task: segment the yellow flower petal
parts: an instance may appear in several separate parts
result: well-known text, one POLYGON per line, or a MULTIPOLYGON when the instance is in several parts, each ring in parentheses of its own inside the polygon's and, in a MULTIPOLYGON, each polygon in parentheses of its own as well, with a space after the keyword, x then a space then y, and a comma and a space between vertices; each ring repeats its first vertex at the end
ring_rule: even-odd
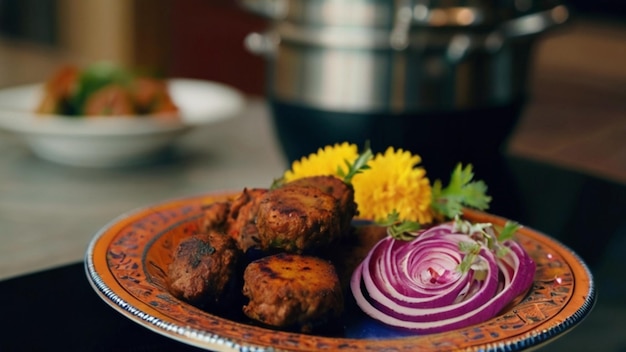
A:
POLYGON ((355 200, 358 206, 360 216, 377 221, 384 221, 395 209, 399 214, 400 220, 407 221, 417 221, 423 224, 432 222, 431 201, 431 187, 424 168, 416 167, 421 161, 421 157, 399 149, 395 151, 391 146, 382 154, 378 154, 367 164, 372 168, 364 172, 356 175, 352 181, 355 191, 355 200))
POLYGON ((337 175, 338 168, 347 169, 346 161, 351 164, 358 156, 358 149, 356 145, 345 142, 318 149, 317 153, 314 153, 293 162, 291 170, 286 171, 283 176, 286 183, 304 177, 326 175, 337 175))

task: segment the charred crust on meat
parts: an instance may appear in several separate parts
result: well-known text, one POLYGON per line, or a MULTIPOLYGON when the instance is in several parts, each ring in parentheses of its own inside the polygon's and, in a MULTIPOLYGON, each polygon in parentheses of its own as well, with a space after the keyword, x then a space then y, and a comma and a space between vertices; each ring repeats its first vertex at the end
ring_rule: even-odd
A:
POLYGON ((191 237, 189 241, 184 241, 180 243, 181 248, 179 253, 188 253, 187 259, 189 264, 192 269, 196 269, 200 264, 205 256, 213 254, 215 252, 215 248, 210 245, 210 243, 200 240, 198 240, 198 237, 191 237))
POLYGON ((254 321, 263 325, 284 330, 292 330, 309 333, 332 321, 338 321, 344 311, 343 295, 340 284, 333 265, 326 260, 316 257, 282 253, 276 255, 265 257, 249 264, 245 270, 243 293, 250 301, 243 308, 244 314, 254 321))
POLYGON ((341 233, 338 204, 335 198, 317 188, 308 186, 287 185, 267 193, 260 202, 256 222, 261 250, 278 249, 293 253, 302 253, 308 250, 329 244, 339 237, 341 233))
POLYGON ((244 188, 240 193, 226 201, 212 203, 202 206, 203 216, 196 233, 187 233, 177 246, 167 272, 168 286, 172 295, 201 309, 252 324, 288 331, 326 333, 340 329, 344 307, 345 280, 354 263, 341 253, 361 256, 360 242, 354 244, 352 218, 358 214, 352 186, 333 176, 314 176, 297 180, 272 189, 256 188, 244 188))
POLYGON ((325 175, 315 176, 307 177, 295 180, 287 184, 287 186, 306 186, 315 187, 332 196, 337 200, 341 227, 341 232, 345 232, 350 229, 352 220, 358 213, 357 205, 354 200, 354 190, 352 185, 344 182, 335 176, 325 175))
POLYGON ((241 281, 236 279, 238 277, 240 252, 236 247, 234 240, 225 234, 217 231, 206 233, 199 233, 182 240, 177 247, 172 261, 168 267, 168 284, 170 292, 176 297, 201 308, 218 312, 222 306, 228 305, 233 297, 232 292, 237 293, 241 281))

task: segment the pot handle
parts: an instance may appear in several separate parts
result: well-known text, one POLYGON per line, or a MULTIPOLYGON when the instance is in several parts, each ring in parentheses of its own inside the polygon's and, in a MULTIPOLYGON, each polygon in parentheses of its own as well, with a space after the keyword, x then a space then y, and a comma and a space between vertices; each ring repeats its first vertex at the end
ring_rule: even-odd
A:
POLYGON ((558 25, 562 24, 567 21, 569 14, 567 7, 563 5, 558 5, 553 8, 526 15, 504 22, 498 30, 505 39, 509 39, 521 37, 538 34, 558 25))
POLYGON ((480 43, 476 43, 472 38, 465 34, 459 34, 453 37, 447 47, 446 54, 448 62, 453 63, 457 63, 463 60, 477 50, 486 50, 491 53, 499 51, 506 42, 514 39, 536 35, 546 31, 567 21, 569 17, 569 13, 566 6, 562 5, 558 5, 553 8, 518 17, 505 22, 492 32, 480 43))

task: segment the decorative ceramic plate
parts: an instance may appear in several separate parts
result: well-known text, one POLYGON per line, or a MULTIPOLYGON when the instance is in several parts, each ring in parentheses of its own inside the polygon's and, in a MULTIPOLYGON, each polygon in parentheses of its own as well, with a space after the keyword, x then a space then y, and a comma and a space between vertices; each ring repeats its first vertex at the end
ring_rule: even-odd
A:
POLYGON ((209 124, 233 117, 242 110, 244 103, 243 95, 235 89, 217 82, 180 78, 167 80, 170 95, 179 109, 178 117, 169 118, 150 116, 118 116, 77 118, 55 115, 38 115, 33 112, 43 93, 43 84, 37 84, 8 88, 0 90, 0 127, 14 133, 22 138, 35 154, 44 159, 63 164, 94 167, 113 167, 148 162, 159 156, 162 151, 182 135, 197 127, 209 124))
MULTIPOLYGON (((233 197, 235 193, 205 195, 166 202, 128 213, 114 220, 93 238, 86 253, 86 269, 88 278, 96 293, 113 308, 131 320, 167 337, 195 346, 217 351, 263 351, 348 350, 352 351, 375 350, 396 351, 437 350, 515 351, 540 346, 574 328, 591 310, 595 300, 595 291, 591 273, 578 256, 553 239, 524 226, 517 233, 516 238, 536 262, 537 266, 533 285, 525 295, 506 308, 497 316, 480 324, 448 332, 423 335, 399 335, 357 314, 346 320, 345 331, 339 336, 323 336, 271 330, 235 319, 210 314, 174 297, 167 291, 166 270, 172 259, 172 253, 178 241, 199 228, 203 205, 233 197)), ((465 217, 474 221, 503 225, 506 219, 475 211, 467 211, 465 217)))

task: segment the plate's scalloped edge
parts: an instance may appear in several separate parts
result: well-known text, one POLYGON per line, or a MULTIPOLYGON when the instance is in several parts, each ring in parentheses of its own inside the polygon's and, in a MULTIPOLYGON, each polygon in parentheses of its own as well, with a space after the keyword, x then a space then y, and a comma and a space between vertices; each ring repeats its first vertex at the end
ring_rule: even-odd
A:
POLYGON ((101 298, 108 304, 117 310, 132 318, 131 320, 137 322, 142 321, 148 324, 146 325, 138 324, 144 327, 150 327, 154 330, 166 334, 172 338, 184 343, 203 348, 226 348, 230 350, 244 352, 270 352, 275 350, 270 348, 248 345, 243 345, 224 337, 199 330, 181 326, 173 323, 169 323, 144 312, 130 304, 113 292, 96 272, 93 262, 87 257, 85 264, 85 268, 91 285, 95 288, 101 298))
MULTIPOLYGON (((593 274, 587 265, 576 252, 559 240, 536 229, 528 226, 523 226, 531 231, 547 238, 559 246, 576 260, 577 264, 583 268, 589 280, 589 289, 582 304, 576 311, 559 323, 554 326, 544 329, 538 332, 529 332, 518 339, 506 342, 487 344, 482 347, 476 348, 475 351, 486 352, 517 351, 522 351, 531 348, 535 349, 550 341, 554 337, 562 333, 568 333, 585 319, 589 314, 595 305, 597 292, 594 282, 593 274)), ((505 221, 506 219, 497 215, 489 214, 491 216, 505 221)))
MULTIPOLYGON (((110 306, 129 318, 134 322, 141 326, 149 328, 158 333, 165 334, 171 338, 183 343, 206 349, 211 348, 217 348, 221 351, 227 349, 232 351, 247 352, 274 352, 273 348, 262 347, 251 345, 242 345, 230 339, 214 334, 199 330, 181 326, 174 323, 169 323, 144 312, 130 304, 123 299, 107 286, 96 270, 93 258, 94 248, 106 229, 121 220, 130 216, 139 210, 135 209, 119 216, 111 221, 98 232, 89 243, 85 258, 85 267, 86 275, 90 284, 98 294, 101 299, 110 306), (148 324, 140 324, 144 322, 148 324)), ((147 209, 148 207, 139 209, 147 209)))
POLYGON ((589 289, 581 306, 573 313, 557 325, 544 329, 539 332, 532 332, 528 333, 519 339, 503 343, 489 344, 482 348, 477 348, 476 351, 487 352, 522 351, 531 348, 535 349, 550 341, 554 337, 560 334, 569 332, 586 318, 592 310, 595 305, 597 292, 595 287, 593 275, 590 269, 577 253, 557 239, 547 235, 540 231, 533 228, 526 227, 534 232, 548 238, 570 254, 584 270, 589 280, 589 289))
MULTIPOLYGON (((250 345, 243 345, 224 337, 199 330, 180 326, 176 324, 166 322, 142 311, 133 306, 114 293, 104 282, 96 272, 92 261, 87 257, 85 266, 90 282, 106 303, 132 318, 136 323, 140 320, 149 324, 143 327, 149 326, 161 333, 165 332, 169 336, 181 342, 203 348, 227 348, 231 350, 243 352, 273 352, 273 348, 262 347, 250 345)), ((527 335, 518 340, 501 343, 489 344, 476 348, 477 351, 493 352, 508 351, 522 351, 529 348, 536 348, 561 333, 569 331, 587 317, 595 304, 596 289, 591 283, 589 292, 582 305, 578 310, 559 324, 551 328, 527 335)), ((590 283, 594 282, 590 271, 574 252, 570 252, 575 255, 590 277, 590 283)))
POLYGON ((569 332, 586 318, 595 304, 596 289, 592 286, 587 296, 581 307, 574 313, 556 326, 537 332, 531 333, 517 340, 504 343, 490 344, 486 345, 487 348, 476 348, 477 351, 493 352, 512 351, 522 351, 531 348, 537 348, 541 346, 552 338, 562 333, 569 332))
MULTIPOLYGON (((234 340, 202 330, 194 329, 174 323, 169 323, 145 312, 129 303, 109 288, 96 270, 93 255, 93 250, 107 228, 139 211, 135 209, 120 216, 102 228, 94 237, 88 247, 85 258, 85 268, 89 282, 102 299, 112 307, 138 324, 183 343, 206 349, 216 349, 220 351, 259 352, 274 352, 276 348, 253 345, 244 345, 234 340)), ((547 343, 554 337, 562 333, 569 332, 586 318, 596 303, 596 290, 592 273, 580 256, 560 241, 533 228, 526 226, 528 230, 547 238, 569 254, 584 271, 589 280, 587 292, 581 292, 585 297, 579 308, 568 316, 561 322, 538 331, 533 331, 522 334, 505 342, 495 342, 469 347, 467 350, 485 352, 518 351, 538 348, 547 343)), ((491 217, 499 218, 501 217, 489 213, 491 217)), ((183 197, 177 200, 189 199, 189 197, 183 197)))

